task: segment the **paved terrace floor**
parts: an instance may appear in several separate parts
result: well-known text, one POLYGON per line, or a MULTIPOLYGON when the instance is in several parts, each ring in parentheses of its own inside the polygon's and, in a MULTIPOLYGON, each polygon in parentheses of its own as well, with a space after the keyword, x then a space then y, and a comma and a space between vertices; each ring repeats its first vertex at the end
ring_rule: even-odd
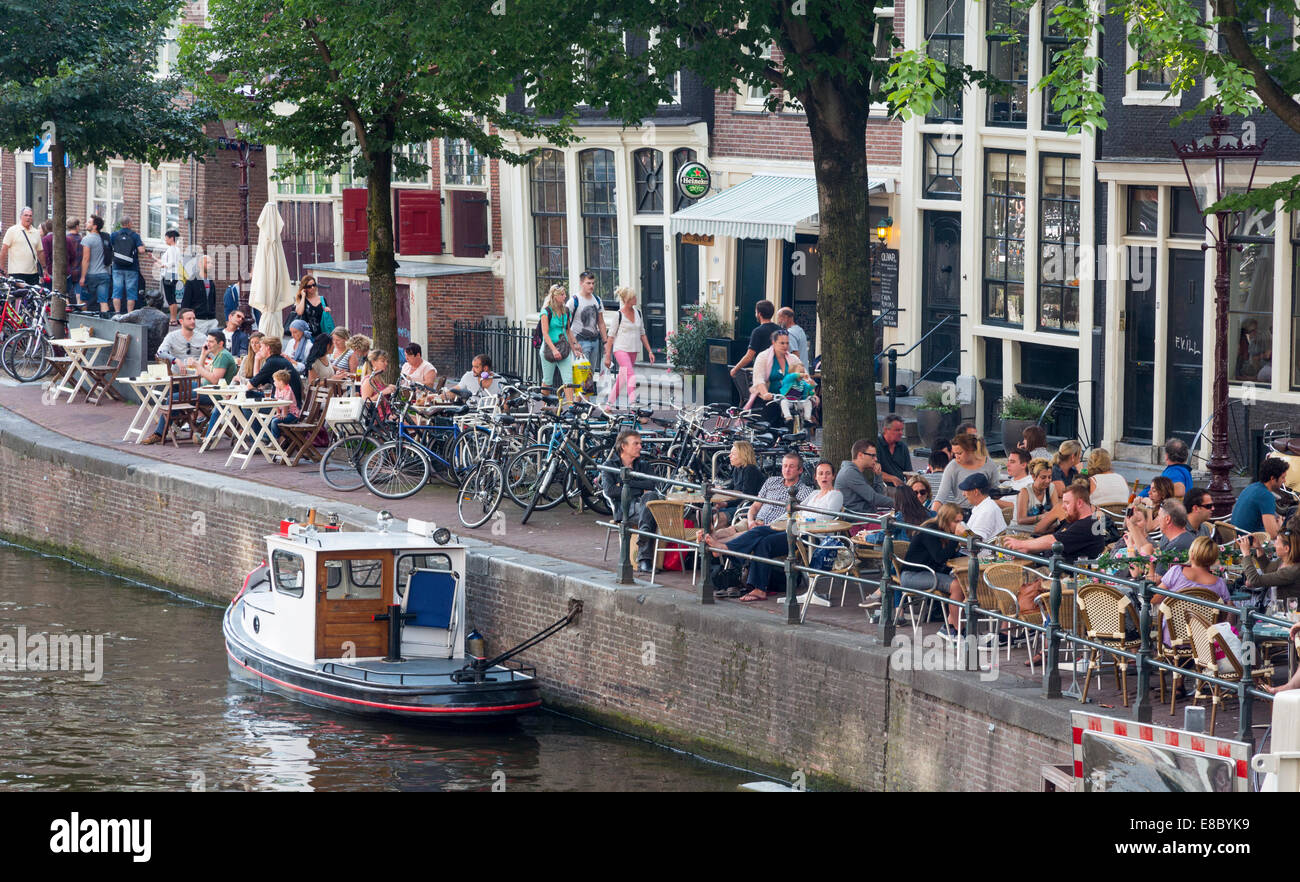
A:
MULTIPOLYGON (((397 518, 413 517, 452 527, 454 532, 570 562, 617 571, 618 536, 611 536, 608 561, 602 560, 606 530, 596 525, 598 516, 562 505, 548 512, 536 512, 527 526, 519 525, 522 510, 504 496, 500 510, 505 516, 472 532, 460 526, 453 489, 436 483, 405 500, 382 500, 363 489, 349 493, 334 491, 320 477, 316 463, 302 463, 292 468, 257 457, 245 470, 224 466, 230 446, 227 441, 208 453, 200 453, 196 443, 141 445, 121 441, 137 407, 105 399, 99 406, 85 404, 80 396, 74 404, 46 404, 40 384, 21 385, 0 380, 0 406, 71 439, 228 476, 236 476, 275 487, 389 511, 397 518)), ((858 590, 850 585, 846 604, 809 608, 808 621, 861 634, 874 644, 877 630, 858 606, 858 590)), ((1126 716, 1111 667, 1107 666, 1099 686, 1095 678, 1089 693, 1089 708, 1126 716)), ((1031 678, 1024 647, 1015 647, 1008 661, 1003 649, 999 675, 1019 678, 1026 688, 1041 680, 1041 669, 1031 678)), ((1219 712, 1215 733, 1229 738, 1236 730, 1238 718, 1235 699, 1219 712)), ((691 586, 690 573, 658 573, 656 584, 697 594, 700 588, 691 586)), ((1167 702, 1154 707, 1152 723, 1179 726, 1186 701, 1179 701, 1175 718, 1170 716, 1167 702)), ((771 599, 764 603, 739 604, 757 615, 785 616, 785 606, 771 599)), ((1271 703, 1260 701, 1255 704, 1256 741, 1260 741, 1271 716, 1271 703)), ((1072 679, 1068 667, 1063 667, 1062 686, 1068 688, 1072 679)), ((1275 682, 1285 681, 1285 664, 1283 660, 1275 682)), ((924 625, 923 635, 933 634, 939 624, 924 625)), ((1156 677, 1152 675, 1152 700, 1157 702, 1156 677)), ((899 634, 914 635, 911 628, 899 628, 899 634)), ((1128 690, 1131 701, 1134 689, 1131 676, 1128 690)), ((838 604, 840 591, 834 591, 833 603, 838 604)))

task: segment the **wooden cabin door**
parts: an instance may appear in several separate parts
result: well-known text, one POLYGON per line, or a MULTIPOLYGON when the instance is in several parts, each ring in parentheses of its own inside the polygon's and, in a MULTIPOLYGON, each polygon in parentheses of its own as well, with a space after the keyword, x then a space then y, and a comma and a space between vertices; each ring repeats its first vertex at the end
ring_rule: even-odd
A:
POLYGON ((385 614, 393 601, 394 557, 392 551, 355 551, 351 552, 318 555, 316 581, 317 591, 316 658, 358 658, 387 655, 387 622, 371 620, 374 615, 385 614))

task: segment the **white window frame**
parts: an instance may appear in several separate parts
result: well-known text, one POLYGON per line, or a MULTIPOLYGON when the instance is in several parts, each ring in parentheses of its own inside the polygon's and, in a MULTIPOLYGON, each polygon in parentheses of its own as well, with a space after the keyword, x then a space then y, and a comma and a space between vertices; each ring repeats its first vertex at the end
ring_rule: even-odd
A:
POLYGON ((140 221, 136 229, 146 244, 160 246, 165 245, 165 234, 169 226, 166 221, 167 210, 166 191, 166 175, 175 174, 177 182, 176 227, 178 231, 183 219, 183 208, 184 200, 180 197, 181 169, 179 164, 162 164, 156 168, 141 165, 141 192, 140 221), (150 235, 149 220, 150 197, 152 193, 153 175, 163 175, 163 218, 162 227, 157 236, 150 235))
POLYGON ((102 166, 89 166, 87 170, 87 204, 89 208, 88 215, 97 213, 95 206, 97 201, 95 189, 97 171, 102 169, 108 174, 108 194, 104 200, 108 208, 100 215, 104 221, 104 232, 111 233, 122 216, 126 215, 125 182, 125 164, 119 160, 112 160, 102 166), (111 199, 111 180, 114 173, 122 179, 123 187, 123 196, 120 203, 114 203, 111 199), (113 204, 121 204, 119 209, 115 214, 112 210, 113 204))
POLYGON ((426 169, 422 180, 398 180, 395 171, 392 176, 391 186, 396 188, 431 189, 432 155, 430 151, 430 141, 407 144, 395 145, 394 150, 395 155, 399 152, 410 153, 412 148, 423 145, 426 169))
MULTIPOLYGON (((877 20, 886 18, 890 19, 892 25, 895 20, 896 9, 893 5, 888 7, 875 7, 873 10, 877 20)), ((875 118, 888 118, 888 105, 885 103, 872 103, 869 108, 869 116, 875 118)), ((924 8, 920 12, 924 17, 924 8)), ((899 35, 894 31, 895 37, 899 35)), ((882 56, 875 56, 879 58, 882 56)))
MULTIPOLYGON (((749 83, 741 83, 737 92, 736 110, 753 112, 765 110, 767 98, 771 92, 771 88, 766 88, 759 91, 759 87, 749 83)), ((774 44, 769 44, 764 50, 761 57, 770 61, 774 48, 774 44)))
MULTIPOLYGON (((659 101, 659 106, 679 106, 681 102, 681 70, 677 69, 673 74, 670 83, 671 100, 667 102, 659 101)), ((658 29, 651 29, 648 39, 648 51, 653 48, 659 42, 658 29)), ((655 72, 653 66, 649 66, 652 77, 655 72)), ((680 48, 680 38, 676 44, 680 48)))
POLYGON ((157 80, 170 76, 173 72, 179 55, 179 45, 180 27, 183 22, 182 17, 178 17, 165 28, 162 41, 158 47, 154 75, 157 80))
POLYGON ((464 141, 465 139, 442 138, 438 139, 439 151, 439 184, 442 189, 448 189, 486 191, 490 188, 491 177, 490 158, 484 154, 478 154, 482 161, 482 173, 483 183, 479 184, 457 183, 450 182, 447 177, 448 166, 446 149, 447 145, 454 141, 464 141))
POLYGON ((1130 69, 1139 61, 1136 48, 1131 45, 1128 38, 1132 31, 1132 23, 1128 23, 1125 32, 1125 92, 1121 103, 1126 106, 1143 106, 1177 108, 1181 103, 1181 96, 1172 96, 1165 92, 1160 92, 1153 90, 1139 90, 1138 85, 1138 71, 1130 69))

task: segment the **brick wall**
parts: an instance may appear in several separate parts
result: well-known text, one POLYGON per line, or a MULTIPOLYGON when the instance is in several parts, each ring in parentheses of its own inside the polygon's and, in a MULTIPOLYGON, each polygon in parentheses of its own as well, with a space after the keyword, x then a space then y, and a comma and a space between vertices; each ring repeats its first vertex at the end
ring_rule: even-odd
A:
POLYGON ((479 272, 429 278, 427 292, 427 328, 429 347, 426 357, 445 375, 455 378, 468 369, 474 353, 459 353, 454 351, 453 323, 457 320, 504 314, 504 281, 494 276, 489 269, 479 272))
MULTIPOLYGON (((701 606, 692 595, 669 588, 613 586, 607 572, 467 539, 471 557, 467 577, 469 625, 485 633, 494 652, 514 645, 562 617, 575 597, 584 604, 580 622, 521 657, 537 667, 546 703, 669 744, 787 777, 801 770, 810 786, 834 785, 873 790, 919 789, 1036 790, 1040 764, 1069 762, 1069 699, 1048 702, 958 673, 892 671, 888 651, 860 635, 815 626, 795 627, 735 605, 701 606)), ((0 478, 17 491, 0 495, 0 531, 9 538, 212 600, 227 601, 264 554, 263 537, 282 516, 301 516, 309 505, 338 511, 346 524, 373 525, 373 512, 352 504, 313 498, 236 478, 201 472, 71 440, 9 413, 0 413, 0 478)))

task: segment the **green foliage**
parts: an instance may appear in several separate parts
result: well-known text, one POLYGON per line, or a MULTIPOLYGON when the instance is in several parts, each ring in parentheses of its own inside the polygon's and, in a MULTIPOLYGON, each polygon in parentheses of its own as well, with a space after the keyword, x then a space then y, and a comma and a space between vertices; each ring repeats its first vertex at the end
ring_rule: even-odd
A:
POLYGON ((922 402, 916 405, 916 409, 937 411, 941 413, 951 413, 959 410, 961 406, 950 401, 946 395, 943 387, 933 387, 922 393, 922 402))
POLYGON ((672 372, 685 375, 702 373, 706 362, 707 347, 705 342, 709 338, 730 337, 732 332, 730 325, 723 321, 713 306, 705 304, 679 325, 677 330, 668 334, 666 340, 666 351, 672 372))
POLYGON ((1027 398, 1013 393, 1002 397, 998 418, 1002 420, 1037 420, 1049 418, 1047 411, 1047 402, 1034 398, 1027 398))

